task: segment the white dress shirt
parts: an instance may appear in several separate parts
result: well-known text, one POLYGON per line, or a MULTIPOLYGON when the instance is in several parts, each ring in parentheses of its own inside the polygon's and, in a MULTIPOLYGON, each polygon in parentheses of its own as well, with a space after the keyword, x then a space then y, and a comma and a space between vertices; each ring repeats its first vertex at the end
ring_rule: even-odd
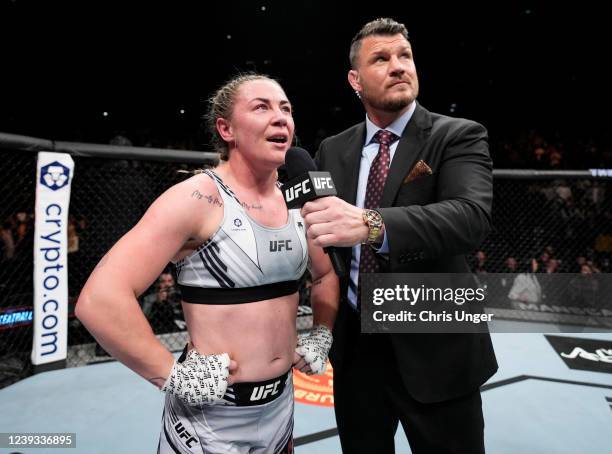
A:
MULTIPOLYGON (((366 114, 366 135, 361 157, 356 198, 356 207, 363 208, 365 199, 368 177, 371 165, 377 154, 379 149, 379 143, 373 141, 374 136, 381 128, 372 123, 366 114)), ((352 255, 350 271, 350 278, 347 297, 348 296, 349 304, 355 308, 357 307, 357 287, 359 272, 359 266, 361 245, 356 245, 352 247, 352 255)), ((413 114, 416 107, 416 101, 413 101, 409 109, 384 129, 393 133, 400 138, 406 126, 413 114)), ((399 140, 395 140, 390 146, 390 165, 391 165, 399 140)), ((387 238, 385 233, 382 246, 377 252, 383 254, 388 253, 388 245, 387 238)))

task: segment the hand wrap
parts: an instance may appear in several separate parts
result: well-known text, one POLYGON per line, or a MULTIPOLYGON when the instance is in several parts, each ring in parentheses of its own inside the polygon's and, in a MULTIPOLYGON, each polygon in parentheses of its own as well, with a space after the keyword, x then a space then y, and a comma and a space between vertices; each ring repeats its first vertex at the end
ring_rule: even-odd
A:
POLYGON ((312 328, 309 334, 298 338, 298 344, 296 350, 297 353, 304 358, 305 362, 310 366, 311 372, 309 375, 315 374, 319 375, 325 373, 328 354, 332 344, 333 338, 331 331, 326 327, 322 325, 317 325, 312 328))
POLYGON ((164 392, 173 394, 185 403, 194 406, 204 404, 213 404, 221 400, 226 391, 228 383, 230 356, 226 353, 203 356, 193 349, 188 352, 185 360, 181 363, 175 362, 169 376, 161 389, 164 392))

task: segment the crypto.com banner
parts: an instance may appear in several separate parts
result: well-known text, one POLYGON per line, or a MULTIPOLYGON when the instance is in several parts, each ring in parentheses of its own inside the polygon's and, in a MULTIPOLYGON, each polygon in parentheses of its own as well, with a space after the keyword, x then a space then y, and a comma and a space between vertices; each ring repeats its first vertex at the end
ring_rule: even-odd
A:
POLYGON ((67 353, 67 323, 68 301, 67 270, 67 230, 71 183, 73 177, 74 163, 70 155, 62 153, 40 152, 38 156, 35 214, 34 263, 34 314, 33 345, 31 357, 33 365, 44 364, 64 360, 67 353))

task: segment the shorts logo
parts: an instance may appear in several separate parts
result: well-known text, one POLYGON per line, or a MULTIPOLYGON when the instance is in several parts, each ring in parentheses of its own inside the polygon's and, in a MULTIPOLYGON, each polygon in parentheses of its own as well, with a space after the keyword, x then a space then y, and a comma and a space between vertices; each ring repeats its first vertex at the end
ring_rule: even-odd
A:
POLYGON ((174 426, 175 431, 179 436, 188 448, 191 448, 195 442, 195 444, 199 443, 198 439, 193 437, 184 427, 179 420, 174 426))
POLYGON ((67 167, 56 161, 41 168, 40 183, 52 190, 55 191, 65 186, 69 182, 70 171, 67 167))
POLYGON ((236 227, 240 227, 242 226, 242 222, 239 218, 235 218, 237 219, 234 219, 234 224, 236 227))
POLYGON ((250 401, 257 401, 263 399, 270 395, 271 396, 278 394, 278 385, 280 384, 280 380, 275 381, 277 382, 272 383, 262 386, 258 386, 254 387, 252 393, 250 397, 250 401))

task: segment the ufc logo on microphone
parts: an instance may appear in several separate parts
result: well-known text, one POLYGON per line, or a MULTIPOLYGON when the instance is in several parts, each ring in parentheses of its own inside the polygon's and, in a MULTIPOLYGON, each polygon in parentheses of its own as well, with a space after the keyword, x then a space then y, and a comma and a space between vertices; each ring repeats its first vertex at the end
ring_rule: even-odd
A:
POLYGON ((255 401, 263 399, 270 395, 271 396, 278 394, 278 385, 280 384, 280 380, 277 380, 276 382, 262 386, 258 386, 253 389, 250 399, 250 401, 255 401))
POLYGON ((302 182, 297 184, 292 187, 288 188, 285 192, 285 201, 290 202, 299 197, 300 193, 305 194, 309 193, 311 190, 309 186, 309 180, 305 180, 302 182))
POLYGON ((331 177, 316 177, 313 179, 313 183, 316 190, 324 189, 326 188, 330 189, 334 189, 334 186, 331 177))
POLYGON ((284 249, 287 251, 291 251, 292 247, 290 246, 291 240, 279 240, 277 241, 270 241, 270 252, 279 252, 283 250, 284 249))

